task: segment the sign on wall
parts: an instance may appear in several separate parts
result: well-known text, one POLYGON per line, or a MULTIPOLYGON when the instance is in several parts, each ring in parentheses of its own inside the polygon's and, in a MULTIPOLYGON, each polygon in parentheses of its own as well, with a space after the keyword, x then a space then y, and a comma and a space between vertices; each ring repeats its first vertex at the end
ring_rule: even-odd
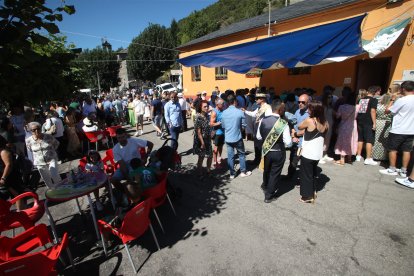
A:
POLYGON ((262 70, 260 69, 251 69, 250 71, 245 74, 246 78, 257 78, 262 76, 262 70))
POLYGON ((182 70, 171 70, 170 73, 172 76, 177 76, 182 75, 182 70))

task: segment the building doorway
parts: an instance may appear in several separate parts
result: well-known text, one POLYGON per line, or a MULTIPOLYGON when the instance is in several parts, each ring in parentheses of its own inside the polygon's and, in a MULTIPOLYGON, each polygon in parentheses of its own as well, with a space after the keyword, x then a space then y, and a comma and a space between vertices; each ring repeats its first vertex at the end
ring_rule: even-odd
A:
POLYGON ((377 58, 371 59, 361 60, 357 61, 357 73, 356 92, 358 93, 359 89, 368 89, 369 86, 374 85, 379 85, 382 89, 382 93, 386 93, 388 91, 389 83, 389 75, 391 62, 391 58, 377 58))

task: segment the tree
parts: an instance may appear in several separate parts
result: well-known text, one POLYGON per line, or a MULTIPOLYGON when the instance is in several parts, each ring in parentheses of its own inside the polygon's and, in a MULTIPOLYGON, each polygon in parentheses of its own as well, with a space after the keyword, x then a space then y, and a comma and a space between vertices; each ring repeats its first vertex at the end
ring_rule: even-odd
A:
POLYGON ((100 46, 96 48, 91 50, 87 49, 80 54, 73 62, 72 64, 79 69, 82 76, 85 82, 85 87, 92 88, 98 88, 98 79, 97 75, 99 75, 99 79, 101 88, 108 91, 111 87, 117 87, 119 82, 119 78, 118 77, 120 64, 117 60, 117 57, 115 52, 102 49, 100 46))
MULTIPOLYGON (((177 22, 179 31, 178 32, 178 38, 179 44, 184 44, 194 39, 195 39, 239 21, 249 18, 268 12, 268 0, 219 0, 213 4, 199 11, 195 11, 186 17, 177 22)), ((284 6, 284 0, 271 0, 271 6, 272 10, 284 6)))
POLYGON ((174 19, 173 19, 170 25, 170 28, 169 28, 172 38, 174 42, 174 46, 178 46, 180 42, 179 43, 178 35, 179 29, 177 21, 174 19))
POLYGON ((155 81, 162 73, 162 71, 168 70, 170 66, 174 61, 177 53, 174 49, 175 44, 170 32, 166 27, 155 24, 150 24, 138 37, 134 38, 128 48, 128 60, 132 60, 127 63, 128 68, 137 79, 155 81))
POLYGON ((43 32, 50 34, 56 34, 60 31, 54 22, 63 20, 63 13, 69 14, 73 14, 75 11, 74 7, 65 5, 53 10, 45 6, 45 0, 22 1, 16 0, 4 0, 0 10, 0 76, 1 98, 10 101, 37 99, 59 94, 66 87, 63 72, 72 57, 69 53, 55 53, 48 50, 47 45, 53 43, 50 37, 40 34, 43 32))

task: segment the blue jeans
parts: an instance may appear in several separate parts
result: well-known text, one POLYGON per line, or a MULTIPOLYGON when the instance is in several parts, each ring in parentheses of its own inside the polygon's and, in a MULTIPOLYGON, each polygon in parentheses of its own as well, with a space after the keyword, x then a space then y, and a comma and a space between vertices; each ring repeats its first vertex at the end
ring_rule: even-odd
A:
POLYGON ((240 171, 244 173, 246 172, 246 166, 245 151, 244 144, 242 139, 239 140, 239 141, 231 143, 226 142, 227 148, 227 153, 228 159, 227 161, 231 175, 235 175, 234 164, 234 150, 237 150, 237 152, 239 159, 240 167, 240 171))
POLYGON ((176 143, 175 141, 171 141, 170 146, 175 149, 179 148, 178 147, 178 140, 181 128, 182 127, 170 127, 169 130, 170 130, 171 138, 176 140, 177 141, 177 145, 175 145, 176 143))

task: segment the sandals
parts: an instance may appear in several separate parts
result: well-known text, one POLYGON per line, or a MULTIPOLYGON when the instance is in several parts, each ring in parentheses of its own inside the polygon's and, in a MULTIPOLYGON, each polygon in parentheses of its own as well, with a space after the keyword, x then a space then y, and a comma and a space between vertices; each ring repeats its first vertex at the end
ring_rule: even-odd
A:
POLYGON ((334 162, 335 165, 343 166, 346 164, 340 161, 341 160, 337 160, 335 161, 334 162))
POLYGON ((315 202, 315 198, 305 198, 301 197, 300 200, 302 203, 310 203, 314 204, 315 202))

